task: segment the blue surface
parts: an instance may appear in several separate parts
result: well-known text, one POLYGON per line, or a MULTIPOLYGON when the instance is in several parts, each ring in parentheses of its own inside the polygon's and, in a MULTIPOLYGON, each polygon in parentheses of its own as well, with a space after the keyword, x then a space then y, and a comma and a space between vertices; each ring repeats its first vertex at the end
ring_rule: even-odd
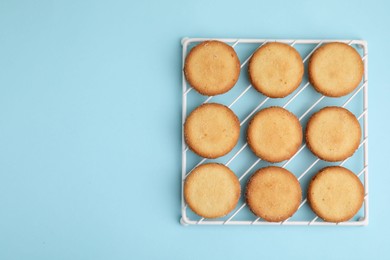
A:
POLYGON ((175 1, 150 2, 112 1, 4 1, 0 1, 0 259, 242 259, 246 258, 285 259, 331 258, 336 259, 388 259, 390 255, 388 243, 390 209, 388 205, 390 176, 387 169, 390 123, 386 120, 390 95, 388 78, 390 5, 384 1, 358 1, 341 3, 337 1, 267 1, 262 3, 258 1, 196 1, 187 2, 175 1), (180 214, 180 183, 181 51, 180 40, 183 36, 277 38, 365 38, 369 44, 370 160, 370 224, 366 227, 183 227, 178 222, 180 214))

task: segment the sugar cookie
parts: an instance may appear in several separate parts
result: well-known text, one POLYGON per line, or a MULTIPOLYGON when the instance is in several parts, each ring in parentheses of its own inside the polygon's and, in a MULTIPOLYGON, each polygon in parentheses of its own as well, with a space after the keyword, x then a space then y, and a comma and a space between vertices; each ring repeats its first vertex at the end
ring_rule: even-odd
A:
POLYGON ((298 150, 302 142, 302 129, 299 121, 294 114, 280 107, 271 107, 259 111, 253 118, 249 124, 247 134, 247 140, 250 147, 255 154, 262 159, 271 162, 280 162, 291 158, 298 150))
POLYGON ((204 41, 191 49, 185 60, 184 71, 185 76, 189 84, 196 90, 203 95, 212 96, 224 93, 230 90, 238 80, 240 72, 240 61, 234 49, 228 44, 218 41, 204 41))
POLYGON ((320 217, 326 221, 333 222, 340 222, 349 220, 358 212, 362 205, 364 198, 364 188, 358 177, 351 171, 343 167, 335 166, 330 166, 322 169, 314 176, 309 185, 307 197, 310 205, 314 212, 320 217))
POLYGON ((239 181, 235 174, 227 167, 221 164, 211 163, 201 165, 194 169, 187 177, 184 184, 184 198, 190 208, 197 214, 205 218, 215 218, 222 217, 226 215, 235 208, 239 200, 241 189, 239 181))
POLYGON ((249 77, 253 87, 266 96, 273 98, 281 98, 286 96, 293 92, 301 83, 304 72, 304 68, 302 59, 298 51, 294 48, 287 44, 275 42, 271 42, 264 45, 257 50, 250 59, 248 67, 249 77))
POLYGON ((306 140, 308 148, 318 157, 323 160, 333 162, 343 160, 353 155, 359 145, 361 137, 361 132, 360 125, 356 117, 351 112, 344 108, 340 107, 326 107, 312 115, 308 122, 306 130, 306 140))
POLYGON ((302 196, 302 193, 300 185, 296 177, 290 172, 284 168, 271 166, 271 167, 262 168, 252 175, 247 184, 246 193, 246 200, 251 212, 267 221, 273 222, 277 222, 285 220, 293 215, 297 210, 300 204, 302 196))
POLYGON ((338 42, 332 42, 324 45, 316 50, 312 55, 309 62, 308 70, 310 82, 316 90, 324 95, 332 97, 338 97, 346 95, 352 92, 359 84, 361 82, 364 71, 364 67, 362 59, 358 52, 354 48, 347 44, 338 42))
POLYGON ((238 141, 240 133, 240 124, 236 115, 227 107, 223 105, 215 103, 211 103, 207 104, 204 104, 198 107, 193 111, 190 114, 187 118, 184 125, 184 134, 186 142, 191 150, 202 157, 209 158, 216 158, 224 155, 231 151, 238 141))

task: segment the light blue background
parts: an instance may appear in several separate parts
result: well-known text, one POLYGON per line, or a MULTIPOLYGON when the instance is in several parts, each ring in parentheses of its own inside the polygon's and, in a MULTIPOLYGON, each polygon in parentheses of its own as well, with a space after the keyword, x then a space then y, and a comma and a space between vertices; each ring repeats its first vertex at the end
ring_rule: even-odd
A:
POLYGON ((105 1, 8 1, 0 0, 0 259, 258 259, 306 259, 310 258, 357 259, 385 259, 390 257, 389 238, 390 195, 389 190, 390 176, 388 168, 390 122, 388 117, 390 93, 389 80, 390 5, 384 1, 262 1, 105 1), (182 227, 178 222, 180 214, 180 183, 181 51, 180 40, 183 36, 267 38, 354 38, 367 40, 369 45, 370 159, 370 224, 366 227, 182 227))

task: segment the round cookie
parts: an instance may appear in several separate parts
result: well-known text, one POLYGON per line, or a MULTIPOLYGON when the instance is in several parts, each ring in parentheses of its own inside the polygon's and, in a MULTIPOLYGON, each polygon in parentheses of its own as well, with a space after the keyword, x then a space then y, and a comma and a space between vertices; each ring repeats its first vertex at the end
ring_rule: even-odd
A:
POLYGON ((241 188, 239 180, 233 172, 227 167, 221 164, 213 163, 201 165, 194 169, 187 177, 184 184, 184 198, 191 210, 197 214, 205 218, 216 218, 225 216, 236 207, 240 197, 241 188))
POLYGON ((302 191, 298 180, 293 174, 284 168, 271 166, 259 170, 253 174, 247 184, 246 191, 246 200, 249 207, 252 212, 259 217, 260 217, 269 222, 277 222, 285 220, 293 215, 297 210, 300 204, 302 197, 302 191))
POLYGON ((312 115, 308 122, 306 130, 306 140, 308 148, 318 157, 323 160, 333 162, 343 160, 353 155, 359 145, 361 137, 361 130, 360 125, 356 117, 351 112, 344 108, 340 107, 326 107, 312 115))
POLYGON ((189 84, 202 95, 212 96, 224 93, 230 90, 238 80, 240 72, 240 61, 234 49, 228 44, 218 41, 204 41, 191 49, 185 60, 184 71, 185 76, 189 84))
POLYGON ((231 151, 237 143, 240 135, 240 124, 236 115, 227 107, 223 105, 215 103, 210 103, 208 104, 204 104, 193 110, 187 118, 184 125, 184 137, 190 149, 200 156, 207 158, 216 158, 224 155, 231 151))
POLYGON ((304 68, 302 59, 298 51, 294 48, 287 44, 275 42, 271 42, 264 45, 254 52, 250 60, 248 66, 249 78, 253 87, 261 93, 272 98, 282 98, 292 93, 301 83, 304 72, 304 68))
POLYGON ((352 172, 344 167, 336 166, 330 166, 322 169, 314 176, 309 185, 307 197, 310 205, 314 212, 322 219, 329 222, 340 222, 349 220, 358 212, 362 205, 364 198, 364 188, 358 177, 352 172))
POLYGON ((260 158, 273 163, 283 161, 292 157, 298 150, 302 142, 302 128, 296 116, 287 110, 280 107, 271 107, 259 111, 253 118, 249 124, 247 134, 247 140, 250 147, 255 154, 260 158))
POLYGON ((362 79, 364 71, 364 67, 362 59, 358 52, 352 47, 346 43, 332 42, 324 45, 316 50, 312 55, 310 59, 308 68, 309 80, 315 89, 324 95, 332 97, 340 97, 349 94, 358 86, 362 79))

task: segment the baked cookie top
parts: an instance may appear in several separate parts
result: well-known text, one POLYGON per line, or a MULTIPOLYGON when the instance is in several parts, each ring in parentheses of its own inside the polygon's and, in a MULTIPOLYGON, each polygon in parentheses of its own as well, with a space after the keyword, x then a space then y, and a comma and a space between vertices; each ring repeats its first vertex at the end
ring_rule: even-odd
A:
POLYGON ((249 78, 253 87, 266 96, 273 98, 281 98, 286 96, 293 92, 301 83, 304 72, 304 68, 302 59, 298 51, 289 45, 283 43, 273 42, 264 45, 257 50, 255 52, 251 58, 248 66, 249 78))
POLYGON ((247 140, 250 147, 255 154, 262 159, 271 162, 280 162, 291 158, 298 150, 302 142, 302 128, 296 116, 287 110, 280 107, 271 107, 259 111, 253 118, 249 124, 247 132, 247 140))
POLYGON ((235 208, 239 200, 241 189, 239 181, 235 174, 227 167, 221 164, 210 163, 201 165, 194 169, 187 177, 184 184, 184 197, 192 211, 205 218, 215 218, 222 217, 226 215, 235 208))
POLYGON ((326 44, 316 50, 312 55, 310 59, 308 68, 309 80, 316 90, 324 95, 332 97, 338 97, 346 95, 350 93, 358 86, 362 79, 364 71, 364 67, 362 59, 358 52, 354 48, 349 45, 344 43, 335 42, 326 44))
POLYGON ((300 185, 296 177, 289 171, 280 167, 271 166, 269 167, 263 168, 255 172, 251 177, 247 184, 246 191, 246 200, 249 207, 252 212, 259 217, 260 217, 267 221, 273 222, 277 222, 285 220, 293 215, 297 210, 300 204, 302 196, 302 193, 300 185))
POLYGON ((238 80, 240 72, 240 61, 234 49, 228 44, 218 41, 204 41, 191 49, 185 60, 184 71, 185 76, 189 84, 202 95, 212 96, 224 93, 230 90, 238 80))
POLYGON ((306 130, 306 140, 308 148, 318 157, 323 160, 333 162, 343 160, 353 155, 359 145, 361 137, 361 130, 360 125, 356 117, 351 112, 344 108, 340 107, 326 107, 312 115, 308 122, 306 130))
POLYGON ((362 205, 364 198, 364 188, 358 177, 352 172, 344 167, 336 166, 330 166, 322 169, 314 176, 309 185, 307 197, 311 207, 316 214, 325 221, 332 222, 340 222, 349 220, 358 212, 362 205))
POLYGON ((240 135, 240 124, 236 115, 227 107, 223 105, 215 103, 210 103, 208 104, 204 104, 193 110, 187 118, 184 125, 184 137, 190 149, 200 156, 207 158, 216 158, 224 155, 231 151, 237 143, 240 135))

